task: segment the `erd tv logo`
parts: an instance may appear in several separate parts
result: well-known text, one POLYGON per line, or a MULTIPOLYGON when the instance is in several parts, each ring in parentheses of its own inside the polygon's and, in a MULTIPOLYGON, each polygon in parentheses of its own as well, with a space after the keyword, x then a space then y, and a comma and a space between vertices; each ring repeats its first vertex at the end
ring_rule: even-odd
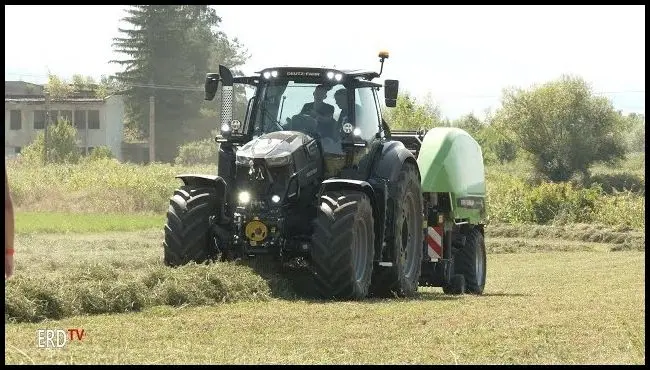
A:
POLYGON ((77 341, 81 342, 86 336, 84 329, 76 328, 71 328, 67 329, 37 329, 37 347, 42 348, 63 348, 68 342, 77 341))

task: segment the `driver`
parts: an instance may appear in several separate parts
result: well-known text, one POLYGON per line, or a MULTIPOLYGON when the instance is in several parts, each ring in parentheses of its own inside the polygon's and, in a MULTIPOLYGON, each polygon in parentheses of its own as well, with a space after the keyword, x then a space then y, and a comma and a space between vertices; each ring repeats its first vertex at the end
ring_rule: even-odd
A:
POLYGON ((306 103, 301 110, 300 114, 307 114, 315 118, 319 121, 323 121, 333 119, 333 114, 335 109, 334 106, 324 102, 325 98, 327 97, 327 93, 331 88, 323 84, 317 86, 313 92, 314 102, 306 103))
POLYGON ((349 118, 348 115, 349 115, 347 95, 347 91, 344 87, 335 92, 334 96, 336 103, 341 110, 337 122, 341 126, 345 120, 346 122, 349 118))

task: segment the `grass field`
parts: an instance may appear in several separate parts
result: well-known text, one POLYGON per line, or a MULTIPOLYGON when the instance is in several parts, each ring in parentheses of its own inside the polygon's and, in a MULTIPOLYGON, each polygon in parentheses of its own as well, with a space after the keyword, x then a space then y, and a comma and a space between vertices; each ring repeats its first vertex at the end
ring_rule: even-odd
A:
POLYGON ((171 270, 161 266, 160 228, 129 232, 111 232, 75 234, 23 233, 17 236, 17 273, 5 287, 5 362, 9 364, 82 363, 198 363, 306 363, 557 364, 645 364, 645 270, 644 236, 631 231, 618 231, 626 236, 585 238, 595 232, 589 225, 545 228, 552 237, 546 241, 537 235, 541 230, 505 225, 491 229, 488 239, 488 277, 485 296, 445 296, 439 288, 425 288, 416 299, 369 300, 364 302, 325 302, 291 298, 244 266, 227 264, 171 270), (36 347, 37 328, 84 328, 85 341, 69 343, 64 349, 40 349, 36 347), (631 241, 635 248, 616 248, 626 241, 631 241), (51 319, 32 323, 40 316, 51 319))
POLYGON ((165 221, 165 216, 158 214, 104 214, 82 213, 38 212, 27 212, 24 211, 16 213, 16 233, 21 234, 44 233, 94 233, 112 231, 132 231, 155 228, 161 228, 165 221))
POLYGON ((16 208, 16 275, 5 284, 5 363, 10 364, 50 363, 131 364, 173 363, 180 364, 327 364, 334 363, 395 364, 645 364, 645 231, 644 154, 633 155, 617 167, 594 166, 594 178, 602 183, 604 191, 597 193, 555 185, 526 186, 529 169, 522 161, 486 168, 491 221, 486 230, 488 260, 486 289, 484 296, 446 296, 440 288, 424 288, 415 299, 371 299, 361 302, 324 302, 295 296, 287 279, 273 275, 262 277, 248 267, 231 263, 170 269, 162 265, 162 233, 169 196, 181 182, 173 177, 182 172, 214 173, 213 166, 136 165, 102 161, 32 167, 17 162, 6 162, 16 208), (81 328, 87 337, 62 349, 37 349, 37 329, 81 328), (534 217, 547 218, 547 225, 529 224, 534 217))

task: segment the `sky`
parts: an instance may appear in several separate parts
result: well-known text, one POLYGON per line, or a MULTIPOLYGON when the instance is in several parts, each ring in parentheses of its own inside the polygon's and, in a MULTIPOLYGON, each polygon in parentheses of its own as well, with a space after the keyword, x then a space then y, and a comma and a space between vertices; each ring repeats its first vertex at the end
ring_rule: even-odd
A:
MULTIPOLYGON (((243 69, 248 75, 269 66, 296 65, 379 70, 378 52, 385 49, 390 53, 381 78, 400 79, 400 90, 406 90, 420 102, 428 100, 439 106, 443 115, 453 120, 470 112, 482 116, 487 109, 497 109, 503 89, 509 87, 529 88, 558 78, 563 74, 577 75, 589 82, 594 92, 609 97, 616 108, 627 112, 645 113, 645 6, 433 6, 361 6, 343 5, 321 6, 290 6, 228 5, 214 7, 222 20, 220 27, 230 38, 237 38, 252 55, 243 69)), ((107 63, 122 56, 112 52, 112 38, 119 36, 118 27, 123 26, 124 6, 11 6, 5 5, 5 80, 20 80, 38 83, 46 82, 48 71, 65 79, 77 73, 97 78, 117 72, 119 65, 107 63)))

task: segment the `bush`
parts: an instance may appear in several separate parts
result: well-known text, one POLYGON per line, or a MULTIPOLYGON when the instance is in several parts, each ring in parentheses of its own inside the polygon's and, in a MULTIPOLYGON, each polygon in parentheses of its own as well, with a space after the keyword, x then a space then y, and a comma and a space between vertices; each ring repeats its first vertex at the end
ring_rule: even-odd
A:
MULTIPOLYGON (((94 161, 84 161, 79 164, 54 164, 34 166, 19 160, 6 160, 6 166, 14 203, 20 211, 87 212, 112 213, 153 212, 163 215, 169 206, 169 198, 181 183, 175 176, 181 173, 214 173, 215 165, 179 166, 158 163, 145 166, 118 162, 107 158, 94 161)), ((618 227, 643 228, 645 223, 645 210, 644 195, 628 192, 608 194, 604 186, 595 183, 588 188, 566 183, 552 184, 541 181, 533 182, 525 178, 528 168, 523 161, 518 160, 507 164, 490 166, 486 168, 488 218, 490 223, 531 224, 536 223, 597 222, 618 227)), ((635 164, 640 159, 634 158, 635 164)))
POLYGON ((635 229, 645 229, 645 197, 629 192, 625 192, 611 196, 604 196, 597 199, 595 206, 595 213, 592 221, 607 225, 623 226, 635 229))
POLYGON ((553 222, 572 222, 587 223, 592 220, 592 216, 595 210, 595 202, 600 194, 600 189, 596 188, 584 189, 574 189, 572 185, 565 183, 556 184, 552 183, 542 183, 540 186, 534 187, 525 195, 525 207, 529 213, 529 217, 528 221, 537 224, 547 224, 553 222))
POLYGON ((97 212, 101 213, 130 212, 154 212, 164 214, 169 206, 169 199, 176 188, 183 183, 174 177, 183 172, 214 173, 214 166, 196 166, 180 168, 167 164, 151 164, 146 166, 123 163, 108 159, 100 159, 93 161, 83 161, 78 164, 66 164, 32 165, 23 161, 10 160, 6 162, 8 177, 15 205, 21 210, 65 212, 97 212))
POLYGON ((205 139, 200 141, 190 142, 179 147, 179 153, 175 160, 176 165, 187 165, 210 164, 217 164, 218 148, 215 142, 211 139, 205 139))
POLYGON ((532 224, 571 223, 591 223, 595 222, 607 225, 629 227, 637 229, 643 228, 645 224, 645 205, 643 196, 629 192, 609 196, 597 183, 588 188, 581 188, 568 183, 547 183, 531 184, 524 179, 510 174, 499 173, 489 175, 487 181, 487 210, 490 223, 532 224))
POLYGON ((106 146, 98 146, 100 147, 96 147, 90 152, 89 157, 90 160, 109 159, 113 158, 114 157, 112 152, 110 148, 106 146))
POLYGON ((645 183, 644 179, 637 175, 626 173, 619 173, 615 174, 600 174, 592 176, 589 180, 588 184, 589 186, 600 185, 607 194, 613 194, 617 192, 621 192, 628 191, 642 195, 645 195, 645 183))
POLYGON ((77 132, 74 126, 68 120, 60 119, 55 124, 48 127, 49 135, 45 154, 45 131, 40 131, 34 141, 23 150, 21 155, 26 162, 36 165, 41 165, 46 162, 53 163, 78 163, 81 156, 81 152, 76 144, 76 138, 77 132))

